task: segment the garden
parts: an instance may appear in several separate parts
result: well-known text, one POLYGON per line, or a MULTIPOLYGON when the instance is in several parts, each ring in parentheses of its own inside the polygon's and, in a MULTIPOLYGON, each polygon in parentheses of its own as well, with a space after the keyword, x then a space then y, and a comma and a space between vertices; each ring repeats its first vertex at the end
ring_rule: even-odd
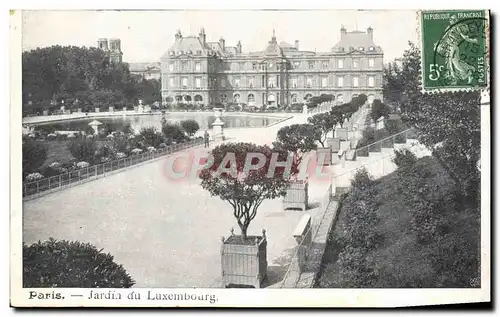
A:
POLYGON ((161 132, 154 127, 143 127, 136 135, 129 125, 124 126, 120 131, 110 131, 106 126, 99 129, 95 134, 92 128, 77 134, 61 135, 43 128, 28 135, 23 138, 23 174, 24 186, 23 195, 27 195, 77 182, 92 176, 96 176, 145 161, 192 146, 201 145, 202 139, 193 137, 199 129, 199 124, 194 120, 186 120, 174 124, 163 119, 161 132))

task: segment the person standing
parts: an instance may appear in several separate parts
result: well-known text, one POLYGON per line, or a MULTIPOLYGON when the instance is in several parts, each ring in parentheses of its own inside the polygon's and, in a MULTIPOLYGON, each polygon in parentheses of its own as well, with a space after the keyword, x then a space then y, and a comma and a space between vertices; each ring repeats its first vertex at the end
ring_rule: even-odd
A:
POLYGON ((209 131, 205 130, 204 137, 205 144, 205 148, 209 147, 209 137, 210 137, 208 132, 209 131))

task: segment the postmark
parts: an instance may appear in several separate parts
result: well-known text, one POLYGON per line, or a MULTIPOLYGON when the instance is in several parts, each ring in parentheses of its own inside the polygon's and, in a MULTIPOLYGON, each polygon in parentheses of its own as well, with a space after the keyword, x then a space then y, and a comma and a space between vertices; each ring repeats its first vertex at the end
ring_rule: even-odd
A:
POLYGON ((422 88, 424 92, 468 90, 482 89, 488 86, 489 48, 489 10, 461 11, 421 11, 419 18, 422 50, 422 66, 421 70, 422 80, 422 88))

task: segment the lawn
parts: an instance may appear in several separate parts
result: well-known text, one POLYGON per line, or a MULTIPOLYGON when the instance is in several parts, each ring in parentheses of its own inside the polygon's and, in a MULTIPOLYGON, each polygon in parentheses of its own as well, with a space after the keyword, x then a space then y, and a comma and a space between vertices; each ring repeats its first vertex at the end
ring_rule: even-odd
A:
POLYGON ((354 287, 394 288, 399 287, 470 287, 470 280, 479 276, 480 268, 480 211, 478 203, 457 198, 454 183, 433 157, 424 157, 417 163, 428 165, 432 173, 425 181, 429 184, 438 184, 438 190, 431 194, 442 202, 440 213, 444 220, 439 232, 432 240, 425 243, 417 242, 416 236, 410 229, 410 222, 413 217, 412 206, 405 202, 404 196, 398 189, 398 173, 394 172, 374 182, 373 187, 375 210, 379 220, 372 230, 381 236, 381 244, 365 253, 359 262, 370 263, 374 278, 368 283, 356 284, 364 278, 355 279, 352 274, 344 274, 351 268, 346 268, 337 259, 343 247, 338 238, 352 225, 347 222, 347 217, 343 210, 356 205, 356 200, 347 196, 342 202, 338 222, 330 234, 323 259, 321 275, 317 282, 319 288, 354 287))

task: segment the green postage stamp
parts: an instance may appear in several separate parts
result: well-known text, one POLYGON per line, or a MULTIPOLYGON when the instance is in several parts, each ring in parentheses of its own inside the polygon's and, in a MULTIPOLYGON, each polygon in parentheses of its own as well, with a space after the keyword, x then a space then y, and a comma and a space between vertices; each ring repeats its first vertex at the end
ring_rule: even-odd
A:
POLYGON ((425 92, 440 91, 451 91, 469 89, 481 89, 488 86, 489 62, 489 10, 449 10, 447 11, 421 11, 419 17, 422 52, 422 87, 425 92))

